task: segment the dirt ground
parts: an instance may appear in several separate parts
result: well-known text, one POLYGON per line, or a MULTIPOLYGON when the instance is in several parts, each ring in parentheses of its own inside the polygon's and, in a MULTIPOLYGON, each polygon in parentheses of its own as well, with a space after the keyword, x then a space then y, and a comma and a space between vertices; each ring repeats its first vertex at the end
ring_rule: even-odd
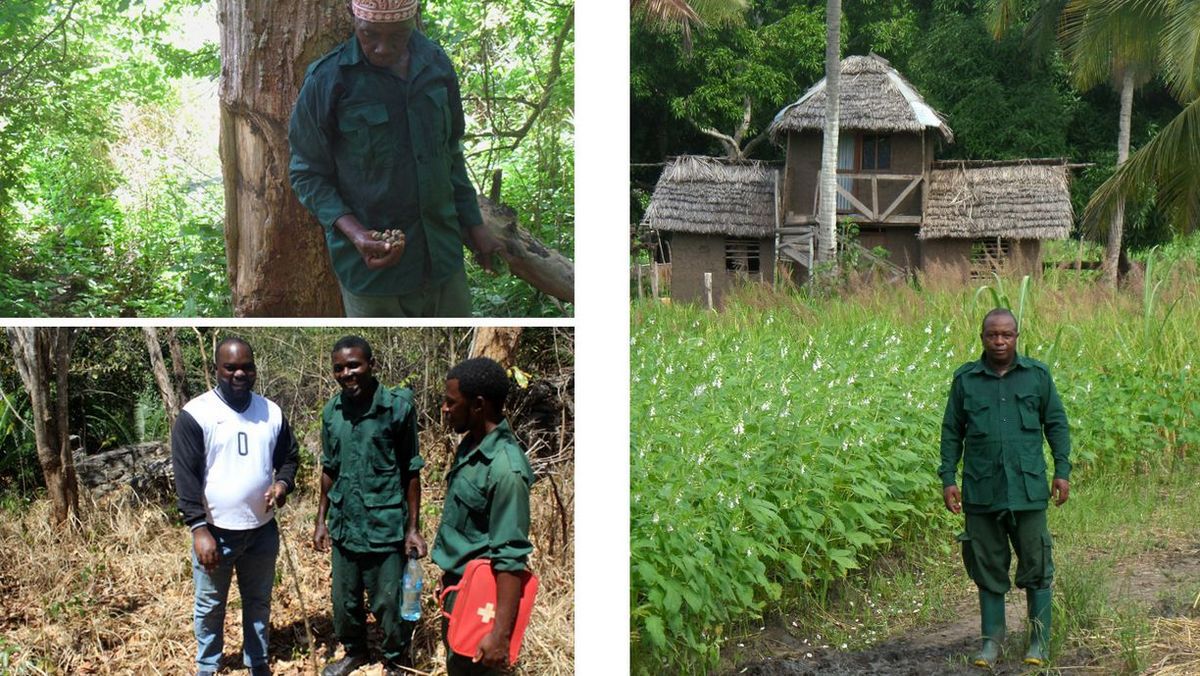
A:
MULTIPOLYGON (((778 623, 770 624, 755 638, 746 640, 746 653, 762 656, 727 671, 725 676, 835 676, 869 674, 881 676, 977 675, 984 672, 967 664, 966 658, 979 646, 978 607, 974 599, 962 599, 953 610, 954 621, 909 629, 866 650, 854 651, 810 647, 778 623)), ((1120 562, 1109 586, 1109 599, 1128 599, 1146 608, 1148 618, 1200 617, 1192 602, 1181 598, 1181 588, 1200 582, 1200 541, 1172 546, 1120 562)), ((1037 671, 1022 664, 1025 626, 1025 600, 1022 590, 1012 589, 1006 599, 1006 622, 1010 636, 1000 663, 991 673, 1002 675, 1025 674, 1037 671)), ((1057 659, 1053 670, 1075 674, 1113 674, 1114 665, 1090 649, 1075 647, 1057 659)), ((1200 667, 1183 667, 1170 673, 1200 673, 1200 667)), ((1162 655, 1150 654, 1152 660, 1162 655)))

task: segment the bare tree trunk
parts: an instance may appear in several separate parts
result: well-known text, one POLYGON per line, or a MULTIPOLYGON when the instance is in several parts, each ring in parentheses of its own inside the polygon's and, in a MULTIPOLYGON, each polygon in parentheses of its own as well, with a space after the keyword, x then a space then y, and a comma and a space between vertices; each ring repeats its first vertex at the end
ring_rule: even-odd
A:
POLYGON ((168 419, 168 430, 173 428, 181 406, 174 386, 167 371, 158 337, 156 327, 143 327, 143 335, 147 348, 154 378, 160 393, 168 419))
POLYGON ((538 290, 562 301, 573 302, 574 285, 573 262, 558 252, 548 247, 518 226, 515 213, 506 206, 500 205, 481 195, 478 199, 484 224, 502 245, 500 253, 514 275, 525 281, 538 290))
POLYGON ((167 337, 172 363, 172 375, 176 388, 177 402, 187 402, 190 398, 190 393, 187 383, 187 375, 180 342, 176 327, 169 327, 167 331, 167 337))
POLYGON ((837 161, 840 107, 839 103, 840 57, 840 32, 841 0, 827 0, 826 15, 827 41, 825 59, 826 82, 825 87, 826 101, 821 166, 819 220, 819 239, 816 258, 817 263, 836 261, 837 161))
POLYGON ((485 357, 493 359, 506 369, 512 366, 514 361, 517 347, 522 329, 518 327, 481 327, 476 327, 470 350, 470 358, 485 357))
POLYGON ((62 525, 72 516, 79 518, 78 483, 69 438, 68 380, 71 352, 76 334, 74 328, 62 327, 8 327, 7 331, 19 375, 30 397, 38 459, 41 466, 52 506, 52 517, 56 525, 62 525), (52 380, 54 388, 53 398, 51 394, 52 380))
POLYGON ((217 0, 221 30, 221 154, 225 187, 226 211, 225 230, 227 265, 236 316, 342 316, 339 288, 328 258, 322 228, 294 197, 288 176, 289 152, 286 127, 308 64, 351 35, 349 16, 343 3, 308 0, 217 0))
MULTIPOLYGON (((1121 199, 1117 204, 1109 225, 1103 268, 1104 280, 1111 286, 1115 286, 1118 278, 1118 271, 1123 235, 1125 200, 1121 199)), ((1129 155, 1131 128, 1132 100, 1134 87, 1134 82, 1132 68, 1126 68, 1123 75, 1120 96, 1120 104, 1118 151, 1116 168, 1120 168, 1126 161, 1129 155)))

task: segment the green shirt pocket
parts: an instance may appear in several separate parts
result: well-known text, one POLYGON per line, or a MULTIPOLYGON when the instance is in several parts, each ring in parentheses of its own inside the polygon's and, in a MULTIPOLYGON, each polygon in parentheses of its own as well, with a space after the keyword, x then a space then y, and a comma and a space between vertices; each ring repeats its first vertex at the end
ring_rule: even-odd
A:
POLYGON ((1046 464, 1039 445, 1035 453, 1026 452, 1021 454, 1020 460, 1021 470, 1025 489, 1029 502, 1047 500, 1050 496, 1046 473, 1046 464))
POLYGON ((968 454, 964 460, 963 477, 963 497, 964 503, 976 505, 988 505, 992 504, 994 493, 994 478, 995 471, 993 462, 990 457, 968 454))
POLYGON ((422 120, 428 125, 427 150, 431 156, 441 156, 447 154, 449 150, 451 133, 451 117, 447 87, 437 86, 426 91, 419 99, 418 113, 422 120))
POLYGON ((338 126, 345 143, 345 150, 350 157, 360 160, 364 166, 372 168, 382 168, 389 167, 394 163, 395 155, 394 144, 388 127, 389 115, 386 105, 382 103, 368 103, 349 106, 339 113, 338 126))
POLYGON ((450 521, 455 531, 461 534, 472 535, 486 534, 488 530, 487 496, 481 488, 470 482, 460 479, 452 489, 455 512, 450 521))
POLYGON ((1041 426, 1039 397, 1035 394, 1026 394, 1016 393, 1015 396, 1019 413, 1022 429, 1026 431, 1041 431, 1041 426))
POLYGON ((991 419, 991 404, 987 400, 976 398, 969 398, 964 401, 963 406, 967 421, 966 432, 966 437, 979 439, 987 436, 992 428, 991 419))
POLYGON ((330 503, 328 507, 326 516, 327 526, 331 539, 341 542, 344 537, 344 519, 342 519, 342 510, 343 496, 341 491, 337 488, 335 482, 335 486, 330 488, 327 495, 330 503))

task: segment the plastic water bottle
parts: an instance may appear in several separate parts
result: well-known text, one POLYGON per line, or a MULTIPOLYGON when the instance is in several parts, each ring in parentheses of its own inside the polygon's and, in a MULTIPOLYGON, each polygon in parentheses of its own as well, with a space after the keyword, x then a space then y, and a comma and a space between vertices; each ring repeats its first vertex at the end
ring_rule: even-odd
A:
POLYGON ((403 619, 409 621, 417 621, 421 615, 421 592, 423 585, 423 570, 417 559, 410 557, 405 568, 402 583, 402 603, 400 612, 403 619))

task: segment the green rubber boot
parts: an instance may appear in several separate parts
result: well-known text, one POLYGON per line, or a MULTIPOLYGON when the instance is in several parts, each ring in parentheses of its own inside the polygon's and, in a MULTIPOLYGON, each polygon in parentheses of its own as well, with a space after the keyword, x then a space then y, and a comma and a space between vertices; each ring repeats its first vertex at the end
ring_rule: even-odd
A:
POLYGON ((1049 645, 1052 621, 1052 593, 1050 588, 1044 589, 1026 589, 1028 614, 1030 627, 1029 647, 1024 659, 1025 664, 1037 666, 1045 666, 1049 660, 1049 645))
POLYGON ((982 645, 981 650, 971 658, 972 664, 978 667, 989 669, 996 664, 999 657, 1001 645, 1004 639, 1006 630, 1005 623, 1005 610, 1004 595, 995 593, 980 589, 979 594, 981 621, 982 645))

